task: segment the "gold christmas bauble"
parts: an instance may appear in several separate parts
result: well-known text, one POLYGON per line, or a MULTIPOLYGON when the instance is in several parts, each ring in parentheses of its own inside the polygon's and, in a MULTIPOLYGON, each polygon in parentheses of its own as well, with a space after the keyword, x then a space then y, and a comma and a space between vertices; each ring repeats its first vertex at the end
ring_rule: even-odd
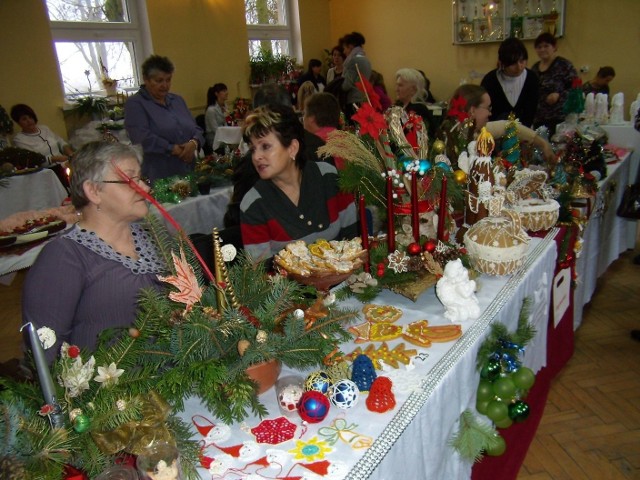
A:
POLYGON ((440 154, 444 152, 445 148, 445 143, 441 140, 438 139, 433 142, 432 149, 432 151, 436 154, 440 154))
POLYGON ((454 171, 454 177, 457 183, 460 184, 465 184, 467 180, 467 175, 464 171, 459 169, 454 171))
POLYGON ((238 342, 237 347, 238 353, 239 351, 240 356, 243 356, 245 352, 250 345, 249 341, 245 339, 243 339, 238 342))

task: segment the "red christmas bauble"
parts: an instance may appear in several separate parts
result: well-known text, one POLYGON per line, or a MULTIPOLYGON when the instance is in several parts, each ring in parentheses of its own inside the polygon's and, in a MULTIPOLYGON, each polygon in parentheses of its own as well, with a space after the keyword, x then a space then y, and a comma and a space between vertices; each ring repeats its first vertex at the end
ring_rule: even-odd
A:
POLYGON ((330 409, 330 400, 324 395, 317 391, 308 391, 303 393, 298 405, 298 413, 302 419, 310 423, 317 423, 323 421, 330 409))
POLYGON ((432 253, 435 251, 436 247, 436 242, 433 240, 429 240, 424 244, 423 249, 426 252, 432 253))
POLYGON ((407 248, 407 252, 411 255, 416 255, 420 254, 421 250, 421 248, 420 244, 414 242, 414 243, 409 244, 407 248))

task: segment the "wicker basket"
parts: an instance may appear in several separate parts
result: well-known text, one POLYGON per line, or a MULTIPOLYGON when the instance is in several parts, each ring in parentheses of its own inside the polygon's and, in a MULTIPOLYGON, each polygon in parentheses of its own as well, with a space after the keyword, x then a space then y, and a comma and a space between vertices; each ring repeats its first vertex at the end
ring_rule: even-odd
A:
POLYGON ((514 210, 520 215, 522 226, 525 230, 535 232, 547 230, 553 227, 558 220, 560 206, 558 202, 552 199, 547 200, 535 198, 522 199, 513 206, 514 210))

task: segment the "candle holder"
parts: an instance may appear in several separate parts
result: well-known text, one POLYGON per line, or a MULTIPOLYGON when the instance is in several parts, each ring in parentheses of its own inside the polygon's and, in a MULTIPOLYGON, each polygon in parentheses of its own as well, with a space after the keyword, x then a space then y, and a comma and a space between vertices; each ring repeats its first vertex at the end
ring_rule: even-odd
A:
POLYGON ((174 445, 164 442, 154 442, 139 455, 136 462, 138 472, 140 480, 182 480, 183 478, 180 466, 180 456, 178 448, 174 445))
POLYGON ((139 477, 135 469, 127 465, 114 465, 103 472, 97 476, 94 480, 138 480, 139 477))

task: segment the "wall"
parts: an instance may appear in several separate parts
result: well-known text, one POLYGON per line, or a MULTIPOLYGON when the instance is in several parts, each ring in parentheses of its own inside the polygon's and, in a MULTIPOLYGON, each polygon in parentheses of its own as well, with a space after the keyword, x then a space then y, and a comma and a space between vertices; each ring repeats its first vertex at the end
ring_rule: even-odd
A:
MULTIPOLYGON (((8 112, 11 106, 17 103, 26 103, 36 110, 40 122, 48 126, 54 131, 64 136, 65 132, 65 125, 60 107, 63 103, 62 86, 50 33, 47 14, 42 0, 0 0, 0 66, 0 103, 8 112)), ((19 127, 15 125, 14 131, 18 131, 19 127)))
MULTIPOLYGON (((470 79, 479 84, 480 79, 472 79, 471 72, 485 73, 496 66, 498 44, 456 46, 452 44, 452 1, 435 0, 329 0, 331 33, 331 38, 336 39, 348 32, 355 30, 365 34, 366 40, 365 49, 375 69, 383 73, 388 88, 393 91, 394 72, 402 66, 423 69, 432 82, 432 90, 437 99, 446 100, 461 81, 470 79)), ((583 65, 591 65, 591 72, 582 78, 588 81, 601 65, 613 65, 618 74, 611 85, 612 93, 623 91, 627 107, 640 91, 640 65, 637 61, 637 48, 640 37, 640 0, 612 0, 605 2, 598 0, 567 0, 565 37, 559 40, 559 54, 571 60, 577 68, 583 65)), ((537 60, 532 41, 526 41, 531 65, 537 60)))

